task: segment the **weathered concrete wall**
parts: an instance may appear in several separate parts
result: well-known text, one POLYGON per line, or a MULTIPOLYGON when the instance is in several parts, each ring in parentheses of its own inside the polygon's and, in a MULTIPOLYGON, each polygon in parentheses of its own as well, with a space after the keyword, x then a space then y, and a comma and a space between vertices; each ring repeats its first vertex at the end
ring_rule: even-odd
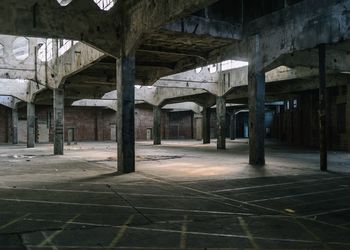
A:
MULTIPOLYGON (((318 104, 318 90, 302 92, 293 98, 289 98, 280 113, 276 114, 274 124, 274 132, 273 136, 290 145, 304 146, 318 148, 319 146, 318 104), (293 105, 296 100, 297 106, 293 105)), ((328 88, 328 148, 334 150, 350 150, 350 134, 349 127, 350 122, 349 117, 350 104, 349 91, 346 86, 336 87, 328 88)))

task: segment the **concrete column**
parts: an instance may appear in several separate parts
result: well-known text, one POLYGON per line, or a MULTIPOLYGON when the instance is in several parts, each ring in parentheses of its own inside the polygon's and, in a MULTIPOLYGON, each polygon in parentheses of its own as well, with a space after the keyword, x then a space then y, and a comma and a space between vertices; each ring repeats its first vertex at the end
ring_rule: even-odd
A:
POLYGON ((14 144, 18 144, 18 110, 17 108, 13 108, 12 111, 12 127, 11 125, 12 133, 12 143, 14 144))
POLYGON ((254 37, 252 45, 252 52, 249 64, 248 73, 248 85, 249 107, 249 164, 254 165, 265 165, 265 149, 264 145, 265 137, 265 74, 262 67, 262 57, 260 49, 260 43, 258 35, 254 37))
POLYGON ((58 40, 60 39, 54 38, 56 39, 52 39, 52 60, 55 60, 53 61, 57 60, 58 56, 59 47, 58 40))
POLYGON ((135 90, 134 86, 135 80, 135 54, 127 56, 123 56, 117 60, 116 67, 117 89, 117 132, 118 154, 118 172, 123 173, 130 173, 135 171, 135 120, 134 113, 135 107, 134 103, 135 95, 135 90))
POLYGON ((194 114, 195 126, 195 131, 196 131, 195 135, 195 139, 198 140, 202 140, 203 138, 203 131, 202 133, 203 125, 203 115, 201 114, 194 114))
POLYGON ((327 171, 327 119, 326 112, 327 108, 326 95, 326 48, 324 44, 320 44, 319 47, 319 74, 320 78, 319 87, 319 128, 320 158, 320 171, 327 171))
POLYGON ((216 99, 216 104, 217 124, 217 149, 226 149, 226 101, 224 97, 220 96, 219 95, 216 99))
MULTIPOLYGON (((347 102, 346 107, 346 117, 350 117, 350 87, 348 84, 347 89, 347 93, 346 98, 347 102)), ((346 135, 347 141, 346 139, 347 147, 348 151, 350 151, 350 122, 347 121, 346 124, 346 135)))
POLYGON ((27 148, 34 148, 35 146, 35 104, 33 103, 27 103, 27 148))
POLYGON ((202 122, 203 128, 202 126, 203 140, 203 144, 210 144, 210 117, 211 113, 210 111, 210 107, 204 107, 203 105, 203 118, 202 122))
POLYGON ((158 106, 154 106, 153 109, 153 140, 154 140, 153 144, 156 145, 161 145, 161 108, 158 106))
POLYGON ((64 90, 62 89, 54 89, 53 92, 54 100, 53 98, 54 119, 54 154, 57 155, 63 155, 64 153, 64 90))
POLYGON ((235 140, 236 138, 236 115, 237 114, 233 113, 230 118, 230 138, 231 140, 235 140))

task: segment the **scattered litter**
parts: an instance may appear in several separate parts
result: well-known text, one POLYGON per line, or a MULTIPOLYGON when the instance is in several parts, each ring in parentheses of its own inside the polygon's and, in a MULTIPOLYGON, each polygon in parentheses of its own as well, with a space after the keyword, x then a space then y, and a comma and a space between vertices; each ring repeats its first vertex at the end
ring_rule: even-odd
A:
POLYGON ((293 213, 294 215, 295 211, 292 209, 287 208, 287 209, 284 210, 289 213, 293 213))
POLYGON ((182 156, 174 155, 145 155, 143 156, 136 156, 136 161, 152 161, 165 160, 169 160, 182 158, 182 156))
MULTIPOLYGON (((154 161, 167 160, 178 159, 183 157, 184 156, 174 155, 139 155, 137 156, 136 157, 136 161, 154 161)), ((87 162, 110 162, 117 161, 117 157, 116 157, 112 156, 114 157, 109 157, 105 159, 99 160, 90 160, 87 162)))

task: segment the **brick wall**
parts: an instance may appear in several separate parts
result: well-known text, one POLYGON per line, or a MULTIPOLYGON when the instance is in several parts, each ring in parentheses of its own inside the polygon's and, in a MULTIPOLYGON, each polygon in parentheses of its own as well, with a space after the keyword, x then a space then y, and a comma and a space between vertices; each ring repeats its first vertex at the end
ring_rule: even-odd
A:
MULTIPOLYGON (((74 136, 76 141, 106 141, 111 140, 111 130, 115 128, 116 124, 116 112, 109 109, 90 107, 65 107, 65 139, 68 139, 68 129, 74 129, 74 136)), ((153 109, 149 107, 142 107, 140 108, 135 108, 135 134, 136 140, 146 140, 147 128, 153 128, 153 109)), ((53 142, 53 128, 54 124, 53 115, 53 110, 51 106, 42 106, 36 105, 36 114, 37 122, 42 125, 47 123, 49 134, 49 141, 53 142)), ((21 116, 25 116, 26 109, 20 109, 21 116)))
POLYGON ((136 140, 146 140, 147 138, 147 129, 152 129, 153 127, 153 108, 144 106, 145 107, 137 108, 135 110, 135 136, 136 140))
POLYGON ((183 112, 168 112, 167 114, 167 118, 163 119, 165 124, 164 125, 165 138, 168 139, 192 139, 193 137, 193 112, 191 111, 185 111, 183 112))

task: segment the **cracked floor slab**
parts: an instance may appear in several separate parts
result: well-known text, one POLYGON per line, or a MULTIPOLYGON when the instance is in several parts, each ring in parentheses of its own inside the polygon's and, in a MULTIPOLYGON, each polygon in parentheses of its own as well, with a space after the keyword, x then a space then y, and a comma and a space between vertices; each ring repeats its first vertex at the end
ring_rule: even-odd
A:
POLYGON ((334 172, 322 173, 318 172, 318 152, 310 150, 306 152, 273 144, 267 144, 267 165, 263 168, 254 168, 247 165, 247 145, 245 141, 228 142, 228 150, 217 152, 214 144, 203 146, 199 141, 165 141, 162 146, 153 147, 149 142, 138 142, 136 148, 136 155, 148 157, 153 160, 137 161, 137 172, 127 175, 116 175, 116 146, 112 143, 82 143, 67 148, 65 156, 52 156, 52 145, 39 145, 34 149, 27 149, 23 146, 0 145, 0 249, 229 249, 350 249, 350 187, 350 154, 338 152, 330 152, 330 168, 334 172), (7 155, 31 155, 30 161, 20 157, 15 161, 7 155))

